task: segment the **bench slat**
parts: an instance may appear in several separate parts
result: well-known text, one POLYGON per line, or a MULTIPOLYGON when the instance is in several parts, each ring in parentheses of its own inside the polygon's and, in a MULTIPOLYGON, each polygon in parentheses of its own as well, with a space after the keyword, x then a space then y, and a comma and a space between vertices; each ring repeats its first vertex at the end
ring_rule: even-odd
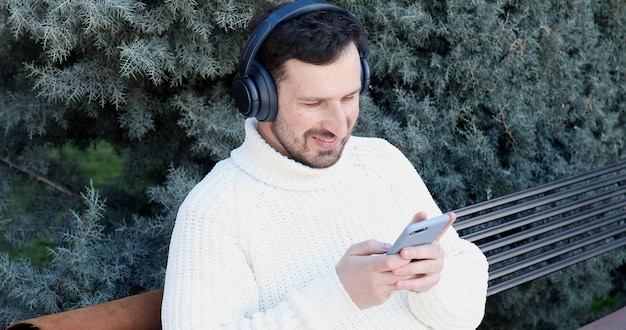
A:
MULTIPOLYGON (((475 242, 481 239, 493 236, 540 220, 545 219, 564 213, 571 211, 602 201, 615 197, 626 194, 626 185, 620 188, 583 199, 574 201, 564 205, 543 211, 537 212, 521 218, 490 227, 488 230, 481 230, 464 236, 465 239, 475 242)), ((500 211, 494 211, 491 217, 496 219, 517 213, 517 212, 509 214, 506 212, 505 214, 501 215, 500 211)), ((619 180, 625 181, 624 177, 619 180)))
MULTIPOLYGON (((574 237, 579 235, 608 225, 623 219, 626 217, 626 211, 607 217, 601 218, 589 223, 583 227, 577 227, 551 235, 524 245, 509 249, 502 253, 490 255, 488 258, 490 264, 494 264, 519 255, 530 252, 539 248, 545 247, 560 241, 574 237)), ((614 228, 606 228, 605 231, 610 231, 614 228)), ((614 236, 617 233, 613 233, 614 236)))
POLYGON ((626 159, 615 164, 559 180, 541 186, 466 207, 454 211, 459 219, 454 226, 462 237, 477 244, 486 256, 490 266, 488 296, 572 265, 578 262, 626 245, 626 159))
POLYGON ((583 240, 579 240, 572 243, 554 248, 540 254, 534 255, 530 258, 490 271, 489 279, 492 280, 512 273, 528 267, 536 265, 548 260, 565 254, 607 239, 619 234, 626 232, 626 225, 621 225, 608 232, 604 232, 588 237, 583 240))
MULTIPOLYGON (((626 168, 626 160, 622 160, 614 164, 603 167, 580 174, 561 179, 539 186, 496 198, 472 205, 461 208, 455 211, 458 217, 462 217, 470 214, 474 214, 482 211, 503 205, 514 202, 552 190, 557 189, 609 173, 619 171, 626 168)), ((460 227, 458 229, 466 229, 460 227)))
POLYGON ((626 180, 624 177, 616 176, 585 185, 549 195, 544 196, 487 213, 461 222, 458 227, 454 228, 463 229, 482 224, 505 217, 517 214, 521 212, 531 210, 557 201, 564 200, 571 197, 592 191, 597 189, 615 184, 626 180))
MULTIPOLYGON (((597 207, 588 209, 579 213, 570 215, 558 221, 551 222, 532 228, 524 230, 512 235, 497 239, 481 244, 481 250, 486 253, 492 250, 536 236, 559 228, 571 225, 584 219, 596 217, 606 213, 611 210, 616 210, 620 209, 626 205, 626 200, 622 201, 614 202, 601 207, 597 207)), ((616 220, 620 219, 618 215, 614 217, 616 220)))
POLYGON ((527 273, 522 277, 513 278, 493 285, 489 285, 487 295, 492 295, 533 280, 551 273, 573 265, 581 261, 589 259, 621 247, 626 246, 626 236, 604 245, 593 248, 580 254, 566 258, 542 268, 536 269, 527 273))

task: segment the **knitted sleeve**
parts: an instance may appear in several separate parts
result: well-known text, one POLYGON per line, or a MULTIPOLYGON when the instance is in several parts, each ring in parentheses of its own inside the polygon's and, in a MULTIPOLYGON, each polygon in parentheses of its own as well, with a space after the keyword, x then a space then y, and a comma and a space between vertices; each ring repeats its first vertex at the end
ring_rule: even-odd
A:
MULTIPOLYGON (((484 255, 476 245, 459 237, 454 228, 450 228, 439 242, 445 251, 444 266, 439 283, 427 292, 422 293, 408 292, 409 306, 412 312, 419 321, 429 328, 438 329, 474 329, 478 327, 484 315, 488 277, 488 264, 484 255)), ((395 168, 389 172, 391 176, 396 176, 396 186, 403 186, 403 182, 408 183, 404 189, 408 195, 421 196, 430 196, 427 187, 411 163, 394 146, 386 153, 390 163, 394 164, 395 168)), ((442 213, 434 203, 420 202, 420 209, 415 211, 424 211, 431 217, 442 213)))
MULTIPOLYGON (((262 310, 260 306, 259 287, 245 253, 244 241, 239 236, 237 210, 232 209, 239 197, 227 188, 234 185, 216 181, 231 177, 227 174, 205 179, 191 192, 179 210, 170 245, 162 310, 162 329, 198 329, 215 328, 244 329, 250 328, 265 329, 326 328, 327 325, 359 311, 341 285, 333 268, 324 276, 319 277, 302 288, 294 289, 274 304, 271 309, 262 310), (214 189, 215 185, 222 189, 214 189)), ((216 167, 215 172, 221 171, 216 167)))
POLYGON ((454 229, 450 228, 440 242, 446 253, 444 260, 444 266, 439 283, 428 291, 421 293, 411 292, 408 296, 410 309, 419 320, 430 328, 439 329, 474 329, 479 326, 484 315, 488 277, 488 264, 486 258, 476 245, 460 238, 454 229))

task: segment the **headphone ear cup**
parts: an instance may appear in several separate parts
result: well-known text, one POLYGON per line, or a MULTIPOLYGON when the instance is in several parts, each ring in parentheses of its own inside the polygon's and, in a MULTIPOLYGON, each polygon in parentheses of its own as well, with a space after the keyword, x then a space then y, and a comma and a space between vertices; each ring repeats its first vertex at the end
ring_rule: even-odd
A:
POLYGON ((271 121, 275 119, 278 105, 277 98, 277 93, 274 81, 270 74, 259 62, 255 60, 251 64, 247 78, 238 74, 233 81, 232 89, 236 105, 242 115, 248 118, 255 117, 260 121, 271 121))
POLYGON ((362 88, 360 92, 360 95, 365 95, 367 92, 369 88, 371 81, 371 73, 369 65, 367 60, 363 57, 361 57, 361 78, 362 88))
POLYGON ((256 116, 258 112, 260 103, 258 90, 253 80, 249 77, 243 77, 239 74, 237 74, 233 81, 232 87, 232 91, 236 105, 242 115, 247 118, 256 116))
POLYGON ((256 60, 252 62, 249 72, 249 77, 255 84, 258 92, 259 102, 258 110, 254 116, 260 121, 271 121, 275 119, 277 114, 278 102, 277 90, 273 79, 271 75, 264 67, 261 63, 256 60))

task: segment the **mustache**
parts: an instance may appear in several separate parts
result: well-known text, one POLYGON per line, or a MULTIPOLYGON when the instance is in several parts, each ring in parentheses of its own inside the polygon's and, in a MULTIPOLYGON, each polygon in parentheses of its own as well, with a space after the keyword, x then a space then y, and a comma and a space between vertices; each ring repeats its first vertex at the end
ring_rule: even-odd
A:
POLYGON ((313 129, 308 131, 307 130, 306 136, 317 136, 323 138, 329 139, 333 139, 337 137, 335 134, 327 130, 313 129))

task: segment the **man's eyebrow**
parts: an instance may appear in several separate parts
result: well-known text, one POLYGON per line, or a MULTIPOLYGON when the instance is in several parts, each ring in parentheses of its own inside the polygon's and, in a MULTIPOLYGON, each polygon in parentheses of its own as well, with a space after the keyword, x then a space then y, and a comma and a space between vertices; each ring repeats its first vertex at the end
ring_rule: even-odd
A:
MULTIPOLYGON (((302 96, 297 98, 298 101, 306 102, 310 102, 321 101, 325 99, 325 98, 309 96, 302 96)), ((361 87, 359 87, 359 88, 343 96, 350 96, 355 94, 359 94, 361 90, 361 87)))
POLYGON ((299 101, 304 102, 314 102, 323 100, 324 98, 317 97, 301 96, 303 97, 299 97, 295 98, 299 101))

